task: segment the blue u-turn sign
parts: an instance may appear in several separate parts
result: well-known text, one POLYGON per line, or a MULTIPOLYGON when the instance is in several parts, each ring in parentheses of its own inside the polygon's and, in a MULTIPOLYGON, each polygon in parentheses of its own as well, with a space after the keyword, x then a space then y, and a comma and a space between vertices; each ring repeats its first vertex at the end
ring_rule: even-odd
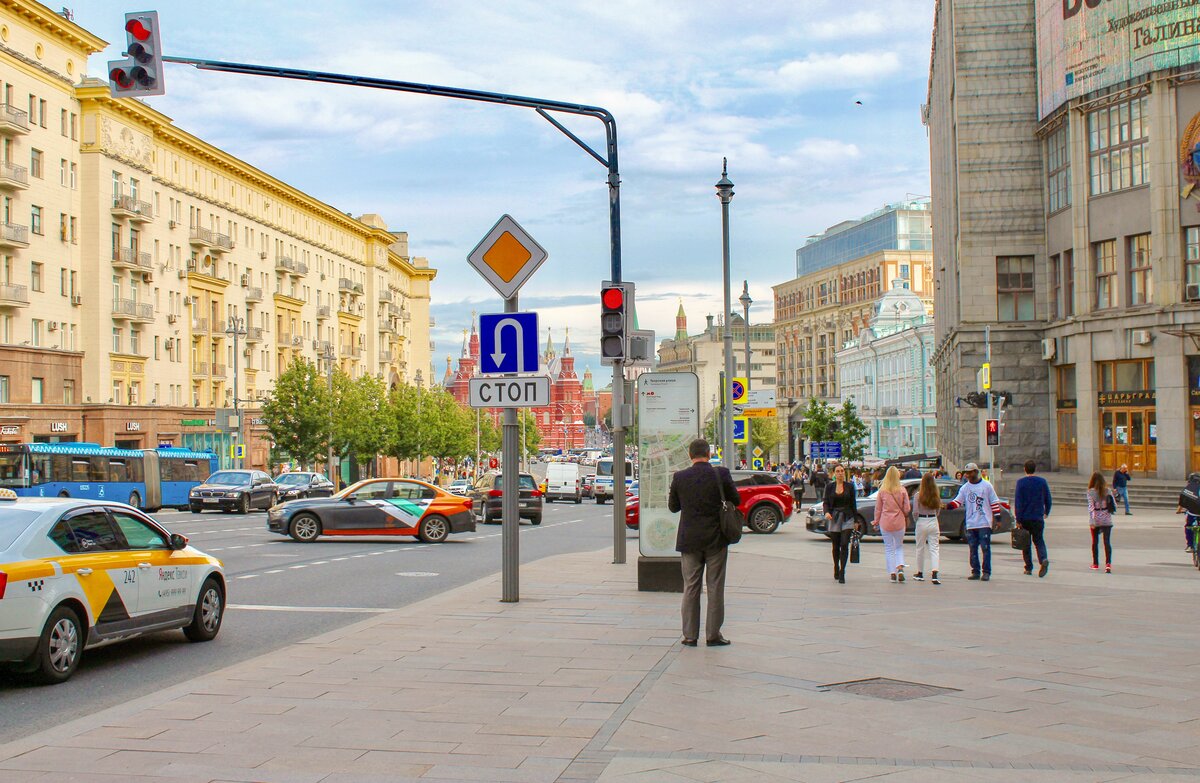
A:
POLYGON ((487 314, 480 315, 480 371, 486 374, 509 373, 536 373, 539 369, 539 358, 537 349, 538 319, 536 312, 487 314))

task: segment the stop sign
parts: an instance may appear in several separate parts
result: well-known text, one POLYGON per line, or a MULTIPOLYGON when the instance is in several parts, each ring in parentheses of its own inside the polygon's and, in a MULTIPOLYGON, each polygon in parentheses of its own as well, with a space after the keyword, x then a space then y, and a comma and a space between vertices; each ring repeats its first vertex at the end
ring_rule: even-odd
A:
POLYGON ((489 469, 498 469, 499 465, 498 461, 494 456, 489 459, 489 469))

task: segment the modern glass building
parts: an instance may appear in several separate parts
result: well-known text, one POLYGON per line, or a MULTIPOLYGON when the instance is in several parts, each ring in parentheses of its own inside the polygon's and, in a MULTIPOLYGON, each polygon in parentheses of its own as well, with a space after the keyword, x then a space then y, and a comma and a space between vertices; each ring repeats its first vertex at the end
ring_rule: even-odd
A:
POLYGON ((824 233, 808 238, 805 245, 796 251, 796 276, 800 277, 884 250, 915 250, 930 251, 932 247, 932 224, 930 198, 922 198, 889 204, 857 220, 845 221, 829 228, 824 233))

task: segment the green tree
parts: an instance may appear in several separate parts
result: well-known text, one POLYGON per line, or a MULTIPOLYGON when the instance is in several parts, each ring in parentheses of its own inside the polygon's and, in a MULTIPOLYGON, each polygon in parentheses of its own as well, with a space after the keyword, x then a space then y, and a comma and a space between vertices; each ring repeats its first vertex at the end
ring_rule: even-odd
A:
POLYGON ((543 439, 535 417, 528 409, 520 409, 518 417, 518 425, 524 424, 524 433, 523 455, 527 457, 532 456, 538 453, 538 449, 543 439))
POLYGON ((800 429, 807 441, 828 441, 836 439, 837 423, 835 409, 823 400, 814 397, 810 399, 804 414, 804 421, 800 429))
POLYGON ((399 385, 388 391, 384 418, 386 433, 385 442, 382 453, 400 460, 408 460, 416 458, 418 445, 417 414, 417 389, 410 385, 399 385))
POLYGON ((386 389, 383 380, 367 375, 354 379, 337 369, 334 378, 335 407, 333 440, 336 451, 353 456, 360 465, 371 465, 375 457, 386 450, 388 436, 386 401, 386 389))
POLYGON ((861 461, 865 455, 869 430, 867 426, 858 415, 856 407, 852 400, 847 399, 836 412, 836 421, 839 426, 834 438, 841 442, 843 458, 846 462, 861 461))
POLYGON ((777 418, 773 417, 754 418, 751 430, 751 438, 754 444, 763 450, 765 460, 770 461, 783 439, 783 433, 781 425, 777 418))
POLYGON ((330 404, 326 381, 319 375, 315 364, 301 358, 292 362, 278 378, 262 409, 264 422, 277 448, 308 467, 316 463, 327 450, 330 433, 330 404))
POLYGON ((475 425, 473 412, 469 415, 448 392, 441 389, 423 392, 421 424, 421 441, 423 453, 442 460, 463 458, 474 451, 474 431, 475 425))
POLYGON ((584 423, 586 427, 590 429, 596 426, 596 417, 593 413, 588 413, 584 415, 584 423))
POLYGON ((502 448, 501 437, 501 431, 493 419, 489 410, 479 414, 479 441, 481 451, 495 454, 502 448))

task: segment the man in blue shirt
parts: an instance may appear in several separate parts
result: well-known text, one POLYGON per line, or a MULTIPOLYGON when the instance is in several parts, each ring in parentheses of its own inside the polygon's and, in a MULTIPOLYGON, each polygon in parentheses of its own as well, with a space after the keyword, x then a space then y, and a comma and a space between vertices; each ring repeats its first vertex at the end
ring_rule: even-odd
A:
POLYGON ((1112 481, 1112 488, 1115 495, 1124 501, 1125 515, 1131 515, 1128 494, 1128 484, 1131 479, 1127 464, 1123 464, 1114 473, 1112 481))
POLYGON ((1045 517, 1050 513, 1052 501, 1048 483, 1042 477, 1034 475, 1036 468, 1036 461, 1029 460, 1024 463, 1025 476, 1017 481, 1014 496, 1014 508, 1017 525, 1030 533, 1030 539, 1025 545, 1022 551, 1026 575, 1032 575, 1032 549, 1036 548, 1039 564, 1038 578, 1045 576, 1048 570, 1049 562, 1044 537, 1045 517))

